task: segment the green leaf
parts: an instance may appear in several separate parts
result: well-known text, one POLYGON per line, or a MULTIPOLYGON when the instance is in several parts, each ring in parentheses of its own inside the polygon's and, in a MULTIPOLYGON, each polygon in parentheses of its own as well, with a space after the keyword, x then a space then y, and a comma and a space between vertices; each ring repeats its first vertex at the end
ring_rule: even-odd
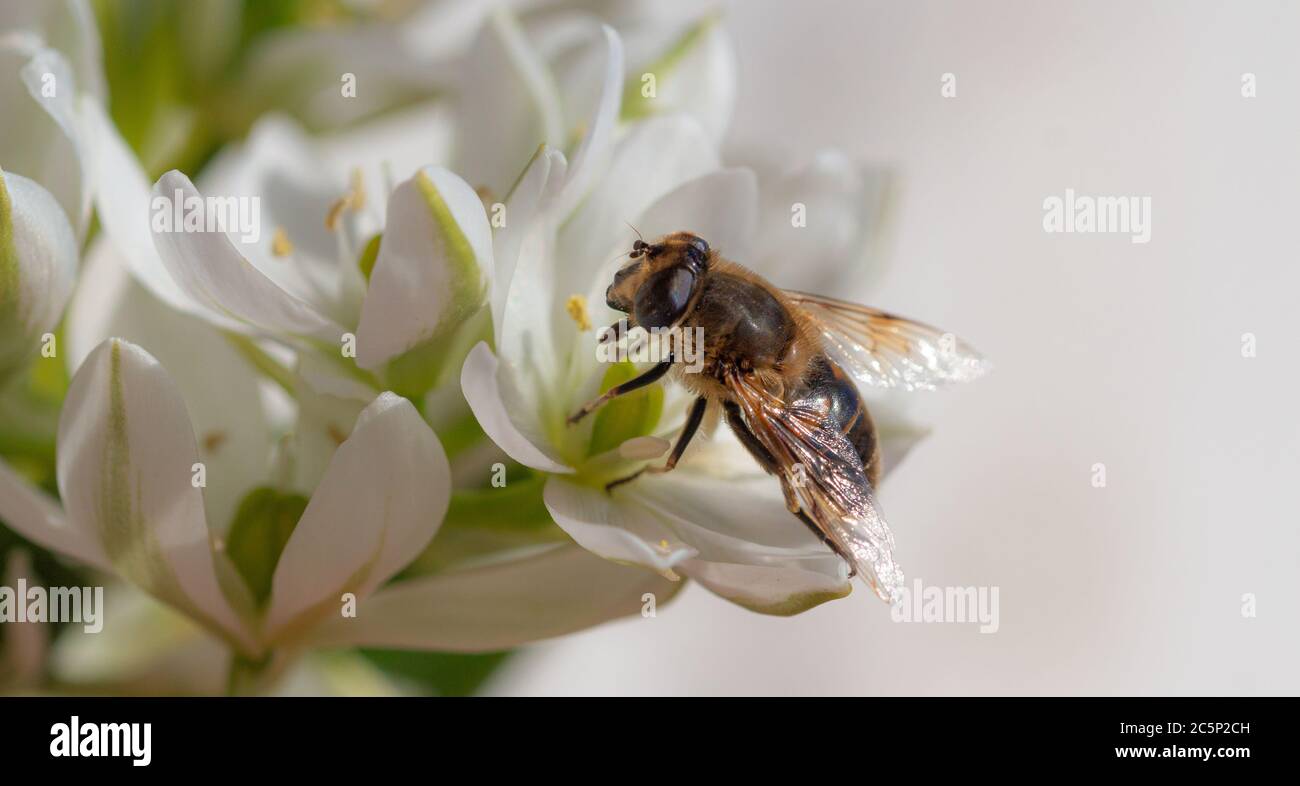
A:
POLYGON ((226 553, 247 584, 260 607, 270 596, 273 575, 280 555, 307 505, 309 499, 301 495, 286 493, 270 487, 260 487, 249 492, 240 503, 226 541, 226 553))

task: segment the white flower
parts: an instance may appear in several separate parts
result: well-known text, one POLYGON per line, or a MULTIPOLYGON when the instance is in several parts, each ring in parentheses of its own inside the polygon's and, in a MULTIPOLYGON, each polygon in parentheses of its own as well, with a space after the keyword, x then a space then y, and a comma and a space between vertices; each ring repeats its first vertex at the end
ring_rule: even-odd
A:
POLYGON ((98 106, 102 92, 97 33, 87 4, 71 1, 34 4, 7 4, 0 11, 0 144, 0 385, 41 348, 41 337, 55 328, 70 294, 76 270, 78 243, 86 228, 93 185, 87 161, 93 157, 93 143, 86 133, 84 117, 98 106))
POLYGON ((166 172, 149 193, 133 156, 108 122, 102 126, 104 182, 115 183, 115 199, 99 203, 105 229, 138 279, 168 304, 222 328, 276 339, 306 356, 307 373, 335 394, 366 398, 387 387, 409 395, 421 395, 435 380, 407 378, 434 367, 444 341, 480 308, 486 294, 492 255, 490 232, 483 206, 472 188, 446 169, 430 166, 417 170, 390 191, 359 175, 335 175, 291 122, 273 117, 261 122, 243 148, 229 151, 213 164, 202 193, 182 172, 166 172), (199 232, 150 220, 177 204, 200 203, 206 195, 223 199, 256 200, 261 224, 255 234, 205 225, 199 232), (394 368, 409 352, 420 360, 394 368))
MULTIPOLYGON (((448 469, 433 434, 408 403, 387 393, 360 413, 348 403, 339 412, 318 413, 314 400, 299 401, 297 468, 289 473, 267 463, 277 430, 261 406, 263 395, 238 342, 198 319, 165 306, 130 277, 108 242, 92 246, 78 292, 69 309, 66 361, 78 369, 63 420, 58 454, 61 468, 78 445, 87 465, 104 460, 68 429, 72 407, 110 400, 111 396, 78 394, 112 343, 120 343, 124 370, 144 368, 183 403, 189 421, 151 419, 135 424, 146 436, 130 435, 129 444, 149 456, 160 451, 152 443, 172 444, 166 431, 191 444, 209 482, 201 495, 207 536, 225 545, 211 556, 224 593, 254 636, 256 647, 364 645, 462 651, 497 650, 578 630, 640 610, 646 591, 665 601, 676 589, 662 578, 610 565, 569 544, 507 561, 456 565, 432 574, 411 565, 404 579, 368 596, 359 592, 356 617, 327 614, 304 634, 275 638, 269 608, 286 593, 285 556, 261 554, 263 578, 275 577, 264 612, 248 614, 248 576, 240 577, 239 531, 256 532, 275 524, 249 513, 249 500, 313 495, 294 533, 314 516, 347 526, 347 533, 321 532, 299 547, 321 565, 352 560, 373 536, 376 518, 385 512, 403 515, 402 529, 432 535, 442 521, 449 493, 448 469), (126 342, 99 343, 112 333, 148 341, 168 370, 126 342), (404 503, 390 510, 375 495, 386 489, 404 503), (436 456, 413 455, 410 441, 436 448, 436 456), (603 602, 593 607, 586 594, 595 587, 603 602), (392 425, 377 431, 376 421, 392 425)), ((88 637, 95 663, 60 669, 60 678, 206 692, 222 689, 211 664, 220 663, 231 638, 185 604, 145 583, 139 585, 179 611, 165 616, 144 609, 121 617, 111 608, 104 635, 88 637), (152 679, 165 673, 178 682, 162 685, 152 679), (160 629, 175 633, 158 640, 160 629)), ((37 543, 79 558, 79 537, 62 549, 50 529, 71 526, 73 510, 64 513, 0 464, 0 516, 37 543)), ((152 463, 138 468, 145 496, 179 480, 152 463)), ((391 564, 400 567, 421 553, 424 535, 415 535, 391 564)), ((92 547, 84 563, 106 568, 92 547)), ((319 575, 299 560, 296 577, 319 575)), ((186 455, 184 483, 189 487, 193 465, 186 455)), ((79 420, 106 416, 101 408, 79 420)), ((124 373, 127 398, 135 387, 124 373)), ((136 577, 118 568, 129 582, 136 577)))
MULTIPOLYGON (((592 324, 609 324, 622 316, 603 305, 605 288, 636 236, 628 222, 648 238, 680 230, 694 231, 727 256, 788 280, 791 261, 842 268, 862 252, 865 236, 859 225, 877 206, 883 183, 833 153, 819 156, 810 167, 771 179, 772 196, 760 203, 757 178, 750 170, 722 168, 707 134, 688 116, 668 115, 635 122, 616 140, 612 121, 619 113, 620 46, 617 37, 607 31, 610 44, 602 99, 572 165, 549 148, 539 152, 506 201, 510 224, 495 234, 496 284, 491 300, 496 352, 481 344, 472 351, 461 374, 465 394, 486 432, 517 461, 549 474, 544 499, 554 518, 579 544, 608 559, 692 577, 717 594, 754 610, 789 615, 850 592, 846 565, 786 509, 777 482, 765 474, 725 428, 693 449, 675 472, 641 478, 608 494, 603 485, 644 465, 646 445, 663 451, 682 423, 687 396, 673 386, 649 389, 638 401, 619 399, 575 428, 564 420, 614 380, 597 362, 592 324), (790 205, 797 200, 818 206, 822 227, 778 239, 759 229, 775 221, 790 226, 790 205)), ((918 435, 914 429, 882 427, 889 463, 918 435)))
POLYGON ((85 231, 94 183, 90 174, 95 142, 87 127, 87 115, 100 108, 104 95, 98 36, 88 3, 77 0, 58 0, 48 3, 10 3, 0 10, 0 105, 5 108, 0 123, 0 166, 37 182, 53 194, 80 238, 85 231))
MULTIPOLYGON (((571 133, 573 129, 563 125, 563 112, 581 118, 588 90, 593 90, 586 44, 599 34, 599 23, 609 24, 627 40, 629 56, 624 76, 630 97, 626 110, 639 116, 669 110, 693 112, 718 142, 722 138, 734 99, 735 59, 730 40, 719 23, 721 3, 696 0, 646 3, 639 0, 502 0, 489 2, 422 0, 395 15, 389 7, 376 14, 359 13, 349 20, 272 29, 255 41, 239 71, 241 85, 234 98, 246 105, 240 110, 251 116, 273 109, 290 112, 312 130, 338 128, 428 99, 436 104, 459 94, 459 109, 470 114, 535 111, 527 99, 541 92, 553 92, 564 100, 550 130, 571 133), (531 54, 547 81, 524 85, 494 80, 477 66, 516 49, 509 39, 521 35, 530 41, 531 54), (642 101, 643 75, 654 74, 653 95, 642 101)), ((515 174, 543 137, 527 139, 527 132, 540 129, 529 124, 493 129, 473 121, 459 127, 470 132, 462 141, 481 151, 485 132, 528 143, 520 149, 496 146, 499 163, 477 161, 508 176, 515 174)), ((232 26, 194 15, 205 28, 197 38, 206 46, 232 26)), ((480 171, 462 171, 459 160, 454 168, 476 186, 505 187, 510 184, 478 179, 480 171)))
POLYGON ((338 614, 345 592, 364 599, 418 554, 434 535, 450 497, 449 471, 440 444, 407 400, 383 393, 362 413, 351 436, 339 446, 322 481, 277 554, 262 554, 275 567, 266 598, 260 598, 248 575, 249 565, 215 542, 203 508, 206 474, 185 403, 174 381, 151 355, 131 343, 110 339, 91 353, 72 380, 59 427, 58 474, 61 508, 0 463, 0 513, 13 528, 38 544, 92 567, 114 572, 193 619, 246 658, 258 659, 272 649, 296 644, 323 618, 338 614))
POLYGON ((698 120, 714 146, 721 141, 731 117, 735 88, 735 61, 730 39, 708 5, 677 6, 675 11, 630 3, 595 3, 594 15, 569 8, 567 3, 551 3, 517 17, 501 9, 489 15, 460 67, 462 75, 457 86, 453 170, 495 195, 505 194, 540 143, 561 150, 584 135, 586 123, 607 79, 601 19, 617 31, 628 55, 618 62, 622 120, 629 121, 661 114, 686 113, 698 120))

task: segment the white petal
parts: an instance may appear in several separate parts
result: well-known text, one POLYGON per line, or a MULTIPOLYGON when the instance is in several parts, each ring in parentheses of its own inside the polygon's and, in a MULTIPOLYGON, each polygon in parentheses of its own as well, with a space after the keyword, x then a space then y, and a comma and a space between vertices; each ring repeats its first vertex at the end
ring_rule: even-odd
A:
MULTIPOLYGON (((71 67, 62 55, 53 49, 43 48, 34 52, 20 73, 31 100, 54 121, 54 128, 44 127, 38 149, 30 152, 43 158, 39 169, 29 174, 47 185, 56 196, 80 237, 83 233, 89 213, 91 186, 87 165, 89 139, 85 138, 79 114, 79 99, 71 67)), ((13 114, 21 114, 31 110, 14 105, 13 114)), ((11 155, 22 151, 9 148, 11 155)))
POLYGON ((339 613, 344 592, 363 598, 403 567, 427 545, 440 525, 450 499, 450 470, 441 445, 409 401, 385 392, 363 411, 350 437, 336 451, 330 465, 284 549, 274 575, 266 627, 267 639, 291 636, 326 615, 339 613))
POLYGON ((163 175, 155 185, 153 201, 155 223, 154 241, 165 266, 175 280, 191 298, 215 311, 229 314, 266 333, 286 337, 311 337, 335 346, 345 331, 312 305, 283 290, 240 255, 227 235, 220 227, 203 226, 201 231, 188 231, 162 216, 169 211, 174 215, 178 203, 184 211, 201 204, 203 198, 185 175, 174 170, 163 175))
POLYGON ((102 570, 112 570, 111 564, 101 544, 98 533, 91 530, 77 527, 64 515, 57 502, 20 476, 6 464, 0 460, 0 518, 12 529, 38 545, 102 570))
POLYGON ((399 23, 375 22, 363 24, 324 24, 289 26, 267 31, 248 49, 240 73, 238 106, 255 116, 271 110, 289 111, 312 129, 342 128, 427 97, 450 80, 439 50, 407 45, 406 32, 399 23), (349 94, 343 93, 343 75, 353 77, 346 84, 356 88, 349 94))
POLYGON ((59 425, 57 471, 66 514, 82 528, 98 533, 104 549, 117 571, 134 583, 253 652, 257 649, 218 586, 203 505, 203 492, 192 483, 198 454, 190 420, 177 386, 153 357, 137 346, 111 339, 92 352, 71 382, 59 425))
POLYGON ((457 112, 454 169, 476 187, 487 187, 494 195, 504 195, 540 144, 562 147, 565 142, 558 95, 552 76, 524 36, 515 18, 507 10, 497 10, 491 15, 465 60, 457 112))
POLYGON ((843 570, 843 561, 831 552, 809 528, 786 510, 778 482, 770 476, 758 474, 721 480, 698 471, 687 461, 672 474, 645 476, 616 490, 612 496, 618 506, 640 509, 653 516, 670 533, 669 540, 689 544, 704 560, 760 565, 796 566, 829 575, 839 575, 843 570))
POLYGON ((774 479, 755 475, 716 479, 684 468, 666 476, 645 476, 610 493, 552 478, 546 486, 546 503, 557 523, 581 545, 609 559, 640 564, 659 570, 672 569, 696 579, 719 595, 755 611, 773 614, 793 614, 850 592, 845 562, 829 551, 805 525, 786 511, 774 479))
POLYGON ((446 162, 451 161, 455 114, 450 102, 433 100, 407 109, 396 110, 358 125, 316 137, 315 146, 332 170, 341 173, 360 172, 368 192, 367 207, 374 210, 381 226, 384 222, 385 200, 397 183, 406 180, 431 162, 446 162))
POLYGON ((53 0, 49 2, 6 3, 0 21, 0 32, 20 31, 33 34, 68 58, 72 64, 80 90, 100 99, 105 95, 100 39, 92 9, 86 0, 53 0))
POLYGON ((549 478, 544 490, 545 503, 555 521, 581 546, 607 559, 641 565, 657 571, 665 571, 699 554, 695 548, 679 539, 659 517, 639 504, 628 504, 624 495, 617 499, 602 489, 577 484, 557 477, 549 478))
POLYGON ((272 114, 257 121, 242 144, 227 146, 203 171, 198 183, 204 193, 247 199, 257 198, 256 213, 261 216, 257 237, 247 237, 231 232, 230 236, 240 254, 284 290, 307 302, 322 303, 338 296, 338 241, 324 222, 332 204, 348 190, 344 178, 326 167, 316 152, 313 140, 289 118, 272 114), (292 250, 280 256, 275 248, 277 235, 288 240, 292 250))
POLYGON ((428 167, 400 185, 389 198, 386 225, 357 328, 357 362, 362 368, 373 369, 426 341, 446 337, 482 306, 493 264, 491 227, 476 192, 455 174, 438 167, 428 167))
POLYGON ((677 231, 690 231, 707 240, 712 248, 730 259, 746 260, 757 223, 759 197, 757 179, 751 170, 738 168, 719 170, 688 181, 662 197, 645 211, 637 228, 649 238, 677 231))
POLYGON ((503 336, 502 324, 505 314, 507 300, 523 243, 529 232, 539 231, 538 216, 544 205, 548 203, 564 178, 567 163, 561 153, 549 149, 540 149, 505 203, 506 223, 493 234, 493 253, 495 268, 492 285, 491 304, 493 314, 494 336, 503 336))
POLYGON ((129 265, 134 276, 156 296, 172 307, 207 319, 220 327, 237 328, 240 323, 201 304, 182 290, 166 269, 155 247, 151 225, 151 188, 137 159, 103 109, 96 104, 87 104, 84 115, 88 131, 96 140, 93 175, 96 211, 106 235, 129 265))
POLYGON ((52 195, 38 184, 22 176, 0 170, 0 238, 8 237, 8 243, 0 242, 0 381, 40 348, 40 336, 56 327, 71 292, 78 259, 77 243, 68 219, 52 195))
POLYGON ((502 382, 500 393, 507 409, 530 437, 545 443, 542 423, 547 419, 563 419, 558 402, 566 357, 572 346, 572 323, 564 310, 564 300, 558 296, 555 283, 558 273, 554 231, 549 217, 542 216, 531 223, 522 239, 501 312, 500 331, 494 336, 495 348, 503 364, 497 378, 502 382))
POLYGON ((156 298, 130 275, 125 261, 108 240, 101 238, 91 245, 65 324, 65 360, 73 372, 100 342, 115 336, 147 347, 179 386, 198 437, 200 457, 206 467, 208 484, 203 497, 211 530, 220 533, 228 527, 239 502, 252 488, 265 483, 269 456, 275 440, 263 406, 261 384, 255 370, 222 333, 203 320, 174 310, 156 298))
POLYGON ((662 604, 682 586, 650 572, 607 562, 573 546, 562 546, 534 556, 400 582, 382 590, 359 605, 356 618, 335 618, 318 630, 314 643, 326 646, 370 646, 467 652, 493 651, 582 630, 610 620, 639 613, 644 606, 646 593, 662 604))
POLYGON ((518 411, 508 408, 501 394, 498 361, 487 344, 480 342, 469 354, 462 369, 461 382, 464 395, 480 425, 491 439, 516 461, 543 472, 570 473, 574 470, 539 446, 545 444, 539 433, 526 434, 511 416, 518 411))
POLYGON ((573 155, 567 180, 558 198, 557 214, 565 217, 585 199, 598 179, 603 176, 609 164, 621 98, 622 81, 624 60, 622 42, 617 33, 607 25, 601 25, 604 54, 602 74, 604 78, 594 106, 585 125, 586 134, 573 155))
POLYGON ((314 361, 312 353, 304 353, 300 360, 299 383, 295 388, 294 397, 298 403, 291 444, 293 489, 308 497, 319 486, 339 445, 350 435, 361 413, 375 398, 375 392, 356 383, 356 390, 345 387, 350 381, 340 377, 328 378, 303 372, 320 361, 314 361))
POLYGON ((762 201, 752 267, 761 274, 773 277, 774 284, 818 292, 844 292, 846 286, 863 287, 879 272, 874 252, 883 235, 891 179, 886 171, 856 165, 839 151, 822 151, 806 166, 775 178, 760 177, 762 201), (807 226, 794 226, 791 219, 794 206, 802 204, 807 226), (790 260, 800 260, 797 280, 789 274, 790 260))
MULTIPOLYGON (((557 267, 555 290, 561 302, 571 294, 587 292, 598 274, 617 253, 629 251, 636 236, 628 223, 635 224, 649 206, 677 187, 718 167, 717 153, 698 123, 687 116, 654 117, 635 124, 619 142, 607 169, 601 171, 602 177, 574 215, 559 214, 567 219, 560 232, 555 254, 557 267)), ((553 319, 567 320, 557 302, 553 319)))
POLYGON ((103 616, 106 622, 101 631, 92 634, 79 625, 67 626, 53 643, 49 666, 52 675, 59 681, 73 686, 84 685, 88 688, 110 686, 120 693, 148 695, 218 695, 224 690, 231 657, 230 648, 183 615, 125 582, 113 582, 105 586, 103 616))
MULTIPOLYGON (((730 124, 736 96, 737 62, 733 44, 724 24, 715 17, 699 20, 673 33, 666 41, 660 27, 646 26, 643 37, 654 39, 653 53, 643 60, 636 61, 630 70, 637 92, 628 91, 624 96, 632 98, 633 105, 622 109, 624 119, 673 112, 684 112, 696 118, 716 144, 722 141, 730 124), (639 93, 641 74, 654 73, 656 91, 653 97, 642 97, 639 93)), ((637 41, 637 52, 645 57, 647 46, 637 41)), ((629 52, 634 48, 630 32, 628 43, 629 52)))
POLYGON ((852 589, 851 583, 845 578, 793 567, 779 566, 758 566, 743 564, 712 562, 696 559, 681 565, 681 572, 721 597, 756 612, 781 616, 789 616, 800 613, 828 601, 848 596, 852 589))

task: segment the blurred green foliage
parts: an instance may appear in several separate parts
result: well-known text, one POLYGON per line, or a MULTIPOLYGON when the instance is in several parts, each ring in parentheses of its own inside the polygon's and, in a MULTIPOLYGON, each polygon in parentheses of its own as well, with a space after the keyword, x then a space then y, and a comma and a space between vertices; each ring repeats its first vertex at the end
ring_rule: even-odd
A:
POLYGON ((469 696, 477 692, 487 680, 511 656, 509 652, 477 654, 415 652, 396 650, 364 649, 360 652, 388 675, 416 684, 425 694, 439 696, 469 696))
POLYGON ((241 90, 241 74, 249 54, 268 35, 293 27, 344 23, 354 18, 356 13, 340 0, 94 0, 93 4, 103 44, 105 75, 109 88, 111 117, 152 176, 174 168, 194 175, 224 143, 243 137, 264 107, 250 102, 241 90))

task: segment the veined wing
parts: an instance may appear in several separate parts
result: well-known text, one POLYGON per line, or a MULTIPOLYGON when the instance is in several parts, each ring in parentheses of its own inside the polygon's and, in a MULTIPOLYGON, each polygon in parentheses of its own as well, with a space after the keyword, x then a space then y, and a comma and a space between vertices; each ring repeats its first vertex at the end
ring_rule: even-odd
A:
POLYGON ((947 384, 970 381, 986 373, 991 366, 976 350, 956 336, 934 327, 862 305, 813 294, 786 290, 785 294, 812 320, 819 333, 828 356, 862 384, 877 387, 896 387, 908 390, 924 389, 931 390, 947 384))
POLYGON ((726 380, 750 430, 777 463, 786 488, 792 489, 799 508, 851 563, 879 598, 893 603, 903 588, 904 576, 893 556, 894 540, 871 490, 859 455, 846 438, 824 421, 825 414, 808 405, 789 406, 761 387, 752 377, 734 370, 726 380))

